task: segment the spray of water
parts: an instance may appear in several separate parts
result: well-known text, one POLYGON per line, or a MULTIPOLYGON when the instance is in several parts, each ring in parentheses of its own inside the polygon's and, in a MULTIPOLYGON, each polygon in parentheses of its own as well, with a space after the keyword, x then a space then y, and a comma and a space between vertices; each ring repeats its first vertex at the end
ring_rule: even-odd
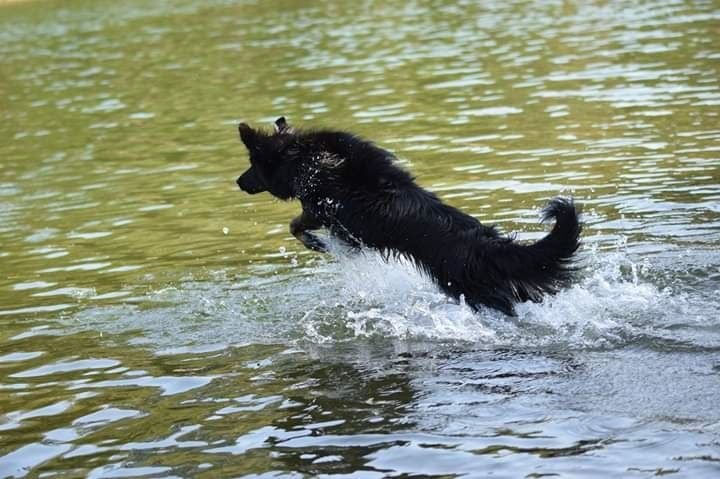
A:
POLYGON ((270 264, 242 279, 219 273, 201 281, 193 280, 152 292, 138 305, 123 304, 83 310, 72 318, 71 324, 96 330, 144 330, 148 342, 168 347, 211 344, 280 343, 331 344, 380 339, 469 343, 474 347, 581 348, 612 348, 641 343, 663 348, 720 348, 720 301, 717 294, 719 257, 702 251, 665 252, 665 256, 631 255, 623 243, 611 251, 590 247, 581 252, 582 273, 575 285, 539 303, 524 303, 517 306, 517 317, 511 318, 491 309, 476 312, 442 294, 434 284, 405 259, 385 259, 375 252, 349 252, 336 245, 332 255, 303 262, 288 253, 290 267, 272 269, 270 264), (695 272, 683 276, 681 270, 695 272))
POLYGON ((708 312, 714 306, 694 301, 691 294, 653 283, 649 278, 660 275, 649 260, 634 261, 621 242, 614 252, 601 252, 596 248, 589 248, 581 254, 582 274, 575 285, 539 303, 518 304, 516 318, 510 318, 490 309, 474 313, 465 305, 448 299, 408 261, 401 259, 386 260, 376 253, 350 254, 336 248, 337 261, 329 263, 322 268, 320 286, 316 291, 319 301, 308 308, 300 319, 304 336, 311 341, 320 343, 344 341, 359 338, 385 337, 476 342, 495 346, 562 347, 603 348, 621 346, 636 340, 702 343, 706 345, 720 344, 720 332, 698 334, 696 326, 708 326, 708 312))

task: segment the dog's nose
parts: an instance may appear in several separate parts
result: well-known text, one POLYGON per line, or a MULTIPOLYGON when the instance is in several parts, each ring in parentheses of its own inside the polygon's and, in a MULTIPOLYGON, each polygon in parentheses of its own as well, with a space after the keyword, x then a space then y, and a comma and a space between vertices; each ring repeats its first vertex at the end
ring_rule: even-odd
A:
POLYGON ((236 181, 236 184, 239 186, 241 186, 241 183, 242 177, 238 177, 236 181))

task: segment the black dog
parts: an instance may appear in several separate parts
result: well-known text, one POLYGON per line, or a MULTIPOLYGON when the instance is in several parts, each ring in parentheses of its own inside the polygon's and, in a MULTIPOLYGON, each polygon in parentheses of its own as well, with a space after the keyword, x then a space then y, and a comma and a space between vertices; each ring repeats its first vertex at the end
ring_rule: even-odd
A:
POLYGON ((538 303, 546 293, 555 293, 572 279, 572 258, 579 245, 580 226, 577 212, 571 199, 554 198, 545 209, 543 220, 554 218, 556 222, 551 232, 534 244, 517 244, 511 238, 500 236, 495 227, 484 226, 475 218, 441 202, 435 195, 418 186, 411 175, 394 164, 395 157, 390 153, 349 133, 329 130, 294 131, 282 117, 275 122, 275 132, 271 134, 256 130, 243 123, 238 126, 241 139, 249 151, 251 167, 236 180, 240 188, 250 194, 266 191, 283 200, 300 199, 303 212, 290 223, 290 232, 309 249, 324 252, 327 246, 311 230, 326 228, 335 236, 354 246, 374 248, 384 253, 407 257, 432 278, 444 292, 456 299, 461 297, 476 310, 484 305, 514 316, 514 303, 530 300, 538 303))

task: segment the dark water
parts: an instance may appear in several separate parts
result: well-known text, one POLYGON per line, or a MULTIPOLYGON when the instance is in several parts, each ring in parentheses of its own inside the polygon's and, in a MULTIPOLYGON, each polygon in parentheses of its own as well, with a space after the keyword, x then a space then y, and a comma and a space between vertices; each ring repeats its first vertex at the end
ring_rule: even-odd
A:
POLYGON ((77 1, 4 3, 0 12, 0 477, 598 477, 720 477, 720 32, 718 2, 323 2, 77 1), (527 241, 543 236, 537 212, 552 195, 573 194, 584 207, 583 276, 574 287, 539 305, 521 305, 518 319, 471 311, 448 301, 406 263, 386 263, 373 254, 322 256, 302 250, 286 230, 299 205, 239 193, 233 181, 246 166, 246 154, 236 137, 236 123, 267 124, 281 114, 294 123, 350 129, 395 152, 420 182, 450 203, 527 241))

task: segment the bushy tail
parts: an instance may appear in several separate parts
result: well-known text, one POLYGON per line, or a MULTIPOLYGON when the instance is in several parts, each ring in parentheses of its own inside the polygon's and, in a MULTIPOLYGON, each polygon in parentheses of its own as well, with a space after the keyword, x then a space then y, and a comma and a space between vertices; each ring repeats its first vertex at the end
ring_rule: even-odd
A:
POLYGON ((556 265, 556 280, 570 280, 575 270, 572 266, 573 256, 580 244, 579 237, 581 233, 582 227, 579 221, 579 214, 572 199, 568 198, 556 197, 549 202, 542 214, 542 221, 545 222, 551 219, 555 219, 555 225, 549 234, 534 244, 528 247, 541 256, 556 265))
POLYGON ((543 221, 554 219, 555 225, 549 234, 535 243, 527 245, 510 241, 496 241, 486 246, 489 250, 484 258, 491 271, 493 286, 488 294, 480 302, 499 309, 507 314, 514 315, 513 303, 528 301, 539 302, 545 294, 553 294, 570 282, 576 269, 573 264, 573 256, 580 244, 579 237, 582 229, 578 216, 578 212, 572 199, 558 197, 551 200, 543 212, 543 221))

